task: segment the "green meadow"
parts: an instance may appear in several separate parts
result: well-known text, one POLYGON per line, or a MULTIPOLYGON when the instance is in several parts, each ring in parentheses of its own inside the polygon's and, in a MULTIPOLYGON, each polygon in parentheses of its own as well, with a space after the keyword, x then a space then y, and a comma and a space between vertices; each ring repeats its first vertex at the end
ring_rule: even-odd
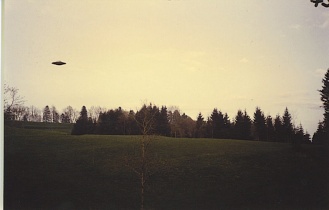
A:
MULTIPOLYGON (((329 164, 327 151, 323 147, 312 145, 304 145, 296 149, 292 145, 280 143, 233 140, 211 139, 186 139, 162 137, 155 137, 147 150, 148 160, 149 179, 146 183, 145 200, 145 209, 329 209, 329 164)), ((140 182, 138 177, 132 169, 139 167, 139 142, 140 136, 121 136, 89 135, 73 136, 69 134, 73 125, 65 124, 22 123, 5 126, 4 151, 4 207, 9 210, 24 209, 140 209, 140 182)))

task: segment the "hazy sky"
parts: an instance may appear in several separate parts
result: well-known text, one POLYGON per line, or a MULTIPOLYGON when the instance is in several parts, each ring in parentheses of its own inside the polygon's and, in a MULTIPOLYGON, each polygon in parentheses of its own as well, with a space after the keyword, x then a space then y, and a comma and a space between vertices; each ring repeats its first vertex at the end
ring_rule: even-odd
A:
POLYGON ((2 64, 3 80, 11 86, 17 87, 26 100, 26 105, 34 105, 41 109, 47 105, 55 105, 59 111, 69 105, 79 110, 84 104, 88 108, 93 105, 110 108, 137 109, 146 101, 157 105, 178 106, 180 110, 195 119, 200 111, 206 119, 215 107, 228 114, 232 120, 239 109, 246 110, 252 118, 257 105, 266 113, 274 117, 278 114, 282 115, 287 106, 296 124, 301 123, 307 131, 313 134, 322 115, 320 96, 317 90, 321 88, 324 73, 329 66, 329 9, 321 6, 316 7, 308 0, 250 0, 246 1, 216 0, 137 0, 133 1, 97 0, 7 0, 4 5, 2 64), (57 60, 68 62, 63 66, 55 66, 50 63, 57 60))

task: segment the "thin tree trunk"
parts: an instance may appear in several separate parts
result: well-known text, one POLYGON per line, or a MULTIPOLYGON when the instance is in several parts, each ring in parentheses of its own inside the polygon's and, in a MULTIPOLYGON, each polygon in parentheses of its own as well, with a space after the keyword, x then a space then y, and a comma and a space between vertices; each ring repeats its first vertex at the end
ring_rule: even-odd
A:
POLYGON ((141 177, 141 210, 144 210, 144 180, 145 182, 144 172, 142 172, 141 177))
POLYGON ((146 159, 145 161, 145 137, 146 139, 145 135, 143 135, 141 145, 142 160, 140 161, 142 161, 141 176, 141 210, 144 210, 144 192, 145 176, 146 171, 145 163, 146 159))

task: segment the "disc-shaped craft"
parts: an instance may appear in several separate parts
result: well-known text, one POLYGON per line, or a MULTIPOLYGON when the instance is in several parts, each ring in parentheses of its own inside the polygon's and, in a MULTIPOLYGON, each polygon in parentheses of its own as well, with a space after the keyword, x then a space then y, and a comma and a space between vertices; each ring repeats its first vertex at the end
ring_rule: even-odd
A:
POLYGON ((54 61, 56 62, 52 62, 52 64, 57 65, 65 65, 67 63, 60 61, 54 61))

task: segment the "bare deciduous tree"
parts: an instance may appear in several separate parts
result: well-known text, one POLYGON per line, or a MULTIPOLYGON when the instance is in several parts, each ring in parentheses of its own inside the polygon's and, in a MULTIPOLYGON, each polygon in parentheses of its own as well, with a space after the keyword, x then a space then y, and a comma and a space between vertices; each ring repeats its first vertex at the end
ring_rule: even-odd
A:
POLYGON ((89 114, 88 118, 89 116, 95 124, 96 123, 99 117, 100 113, 102 113, 106 112, 106 108, 103 108, 99 106, 91 106, 88 111, 88 116, 89 114))
POLYGON ((12 119, 14 120, 21 121, 25 120, 23 121, 28 121, 29 109, 30 108, 20 105, 16 105, 11 108, 11 112, 12 112, 14 118, 12 119))
POLYGON ((29 121, 37 122, 41 122, 42 117, 41 116, 41 110, 36 108, 37 107, 31 106, 29 109, 29 121))
POLYGON ((70 106, 66 107, 63 111, 63 113, 64 117, 68 119, 69 123, 75 123, 79 116, 79 111, 78 111, 70 106))
POLYGON ((5 83, 4 92, 4 102, 5 108, 10 108, 14 106, 22 105, 24 102, 24 98, 18 94, 19 89, 15 88, 16 87, 11 87, 6 84, 5 83))
POLYGON ((21 111, 23 110, 19 107, 23 107, 24 102, 24 98, 18 94, 19 89, 14 87, 10 87, 9 85, 5 84, 4 87, 4 108, 5 114, 7 119, 15 120, 17 119, 17 115, 16 111, 21 111))
POLYGON ((141 192, 141 210, 145 209, 144 208, 144 200, 145 186, 148 179, 152 173, 149 166, 151 162, 149 156, 148 149, 150 144, 156 138, 152 134, 155 124, 155 112, 153 112, 151 105, 149 106, 144 105, 141 110, 137 112, 135 116, 135 120, 139 127, 142 135, 139 139, 140 151, 140 159, 136 164, 132 164, 133 160, 126 158, 126 165, 135 172, 138 177, 140 181, 141 192))

